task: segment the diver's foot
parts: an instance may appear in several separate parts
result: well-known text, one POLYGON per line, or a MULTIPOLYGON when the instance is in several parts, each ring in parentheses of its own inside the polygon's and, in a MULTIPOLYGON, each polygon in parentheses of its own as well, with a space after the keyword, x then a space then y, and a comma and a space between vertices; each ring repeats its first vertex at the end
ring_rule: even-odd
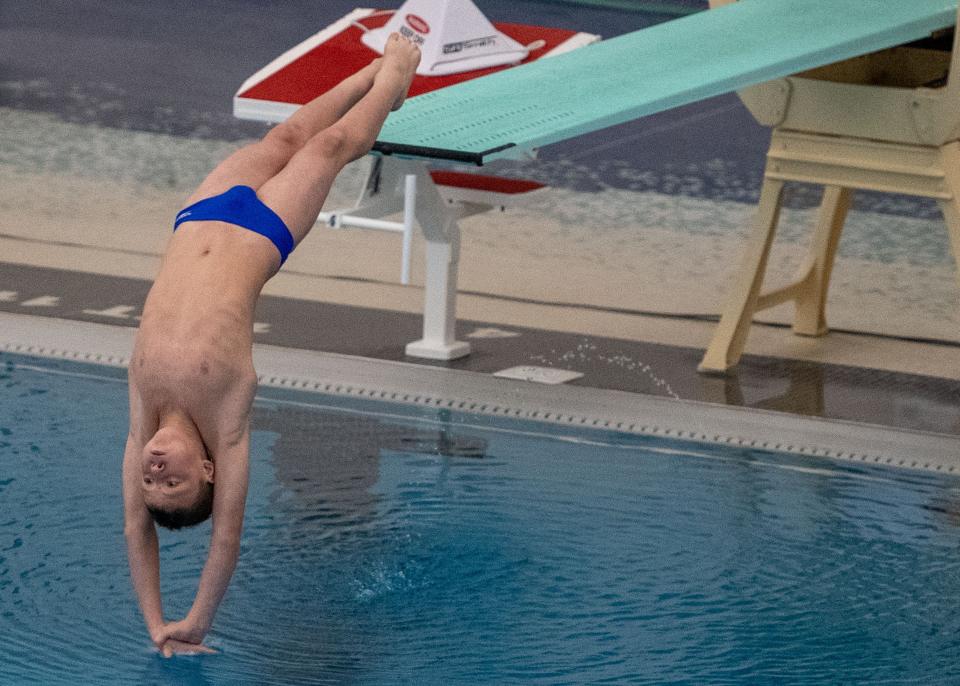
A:
POLYGON ((421 53, 418 47, 399 34, 395 32, 388 37, 384 49, 383 63, 380 70, 380 75, 390 69, 393 77, 396 78, 399 95, 392 108, 392 112, 398 110, 404 102, 420 61, 421 53))

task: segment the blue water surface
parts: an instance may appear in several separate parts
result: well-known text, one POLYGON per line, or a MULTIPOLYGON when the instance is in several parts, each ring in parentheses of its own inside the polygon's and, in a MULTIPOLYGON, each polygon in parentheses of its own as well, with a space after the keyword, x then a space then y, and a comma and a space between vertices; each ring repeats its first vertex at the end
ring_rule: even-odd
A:
MULTIPOLYGON (((250 493, 240 562, 209 639, 219 655, 163 659, 151 648, 128 578, 122 531, 120 468, 126 425, 126 386, 122 371, 0 355, 0 683, 288 684, 663 683, 717 684, 960 683, 960 484, 952 477, 570 429, 325 396, 264 391, 255 408, 250 493)), ((161 534, 162 584, 167 618, 179 618, 191 603, 210 534, 208 523, 192 531, 161 534)))

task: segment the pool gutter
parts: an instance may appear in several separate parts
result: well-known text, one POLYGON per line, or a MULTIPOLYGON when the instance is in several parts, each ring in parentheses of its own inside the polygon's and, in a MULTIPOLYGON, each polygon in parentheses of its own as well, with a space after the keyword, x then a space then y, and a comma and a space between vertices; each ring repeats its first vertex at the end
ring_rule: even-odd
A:
MULTIPOLYGON (((807 417, 782 413, 577 386, 552 386, 495 377, 487 374, 266 345, 254 345, 254 359, 261 385, 393 402, 571 426, 746 447, 849 461, 960 474, 960 436, 914 431, 860 423, 807 417)), ((32 316, 0 313, 0 348, 2 352, 119 367, 127 366, 135 332, 133 328, 32 316)))

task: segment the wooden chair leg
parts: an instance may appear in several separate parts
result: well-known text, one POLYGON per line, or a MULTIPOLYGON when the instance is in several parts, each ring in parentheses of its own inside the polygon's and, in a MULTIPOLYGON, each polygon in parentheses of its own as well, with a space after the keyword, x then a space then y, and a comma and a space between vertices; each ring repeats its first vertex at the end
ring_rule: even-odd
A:
POLYGON ((822 336, 828 332, 825 315, 826 299, 836 251, 852 198, 852 189, 836 186, 827 186, 824 191, 824 197, 818 214, 816 226, 812 236, 810 254, 800 271, 802 286, 797 292, 796 313, 793 329, 795 334, 811 336, 822 336))
POLYGON ((958 282, 958 286, 960 286, 960 200, 956 196, 952 199, 939 201, 940 207, 943 213, 950 237, 956 267, 958 282))
POLYGON ((955 261, 957 279, 960 286, 960 145, 952 143, 941 148, 943 163, 947 184, 953 197, 948 200, 940 200, 939 204, 944 216, 950 238, 955 261))
POLYGON ((779 219, 784 185, 783 181, 765 178, 762 189, 753 229, 740 267, 713 337, 698 368, 702 372, 722 372, 736 365, 742 353, 762 285, 768 257, 779 219))

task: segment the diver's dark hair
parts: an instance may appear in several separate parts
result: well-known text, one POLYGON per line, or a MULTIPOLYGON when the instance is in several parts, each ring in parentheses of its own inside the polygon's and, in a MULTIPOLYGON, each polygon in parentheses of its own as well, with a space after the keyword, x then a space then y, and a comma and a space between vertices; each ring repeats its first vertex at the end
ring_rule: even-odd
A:
POLYGON ((178 530, 182 528, 194 526, 203 522, 210 517, 212 512, 214 488, 212 483, 206 482, 197 501, 190 507, 171 510, 151 507, 147 508, 154 521, 158 525, 171 530, 178 530))

